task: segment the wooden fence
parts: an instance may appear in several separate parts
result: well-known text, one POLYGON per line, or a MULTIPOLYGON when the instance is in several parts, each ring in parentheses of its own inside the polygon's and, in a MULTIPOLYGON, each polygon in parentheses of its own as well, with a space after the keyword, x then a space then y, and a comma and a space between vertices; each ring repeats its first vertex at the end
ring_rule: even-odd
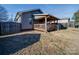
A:
POLYGON ((20 32, 21 28, 21 27, 20 23, 12 22, 0 22, 0 35, 6 34, 17 33, 15 32, 20 32))

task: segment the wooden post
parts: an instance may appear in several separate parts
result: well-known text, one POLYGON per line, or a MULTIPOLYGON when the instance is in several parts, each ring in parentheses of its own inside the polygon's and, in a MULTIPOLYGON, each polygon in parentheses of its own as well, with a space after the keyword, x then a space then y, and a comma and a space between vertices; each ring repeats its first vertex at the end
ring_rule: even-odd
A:
POLYGON ((59 24, 57 19, 57 30, 60 30, 59 24))
POLYGON ((75 28, 75 21, 73 21, 73 28, 75 28))
POLYGON ((70 26, 70 17, 68 20, 67 28, 71 27, 70 26))
POLYGON ((47 33, 47 17, 45 15, 45 30, 47 33))
POLYGON ((69 20, 68 18, 67 28, 69 28, 69 20))

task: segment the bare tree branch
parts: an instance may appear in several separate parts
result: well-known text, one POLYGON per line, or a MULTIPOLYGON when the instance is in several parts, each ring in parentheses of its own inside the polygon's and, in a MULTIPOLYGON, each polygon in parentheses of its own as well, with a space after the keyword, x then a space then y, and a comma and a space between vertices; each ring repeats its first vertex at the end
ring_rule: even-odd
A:
POLYGON ((8 19, 8 13, 6 9, 1 5, 0 6, 0 21, 7 21, 8 19))

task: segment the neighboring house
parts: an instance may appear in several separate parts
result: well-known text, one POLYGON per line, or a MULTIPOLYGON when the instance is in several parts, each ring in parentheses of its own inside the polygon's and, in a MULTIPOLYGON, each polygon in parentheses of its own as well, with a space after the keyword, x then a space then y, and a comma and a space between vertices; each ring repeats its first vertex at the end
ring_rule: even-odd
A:
POLYGON ((79 28, 79 22, 75 22, 75 28, 79 28))
POLYGON ((69 27, 71 27, 75 28, 75 20, 73 20, 71 19, 69 23, 69 27))
POLYGON ((60 20, 58 20, 59 25, 60 23, 60 27, 62 30, 62 27, 66 28, 71 27, 75 27, 75 21, 70 19, 71 18, 63 18, 60 20))
POLYGON ((69 27, 69 18, 63 18, 59 20, 58 21, 59 29, 64 29, 69 27))
POLYGON ((17 22, 21 23, 21 28, 22 30, 33 29, 33 22, 34 18, 33 14, 42 14, 43 12, 39 9, 35 9, 33 10, 23 11, 17 12, 15 19, 15 22, 17 22))

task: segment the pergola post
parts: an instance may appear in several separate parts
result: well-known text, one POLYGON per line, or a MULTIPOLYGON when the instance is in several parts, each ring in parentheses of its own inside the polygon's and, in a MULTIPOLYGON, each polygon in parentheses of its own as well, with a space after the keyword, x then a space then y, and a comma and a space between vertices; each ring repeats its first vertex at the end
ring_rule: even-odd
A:
POLYGON ((68 19, 67 28, 69 28, 70 24, 70 19, 68 19))
POLYGON ((57 21, 57 30, 60 30, 58 20, 57 21))
POLYGON ((45 30, 47 33, 47 17, 45 15, 45 30))

